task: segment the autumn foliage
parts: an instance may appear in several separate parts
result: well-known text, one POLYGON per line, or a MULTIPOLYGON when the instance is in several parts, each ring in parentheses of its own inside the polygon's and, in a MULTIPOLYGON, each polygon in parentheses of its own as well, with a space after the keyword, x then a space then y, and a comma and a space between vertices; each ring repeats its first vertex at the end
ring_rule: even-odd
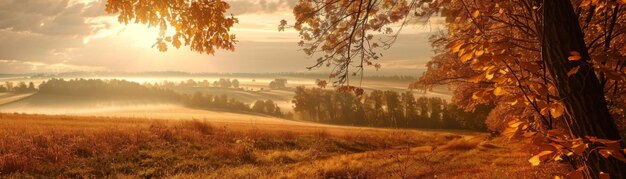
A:
POLYGON ((235 35, 230 33, 230 28, 239 21, 234 17, 227 17, 225 14, 230 7, 227 3, 220 0, 199 0, 195 1, 179 0, 152 0, 148 1, 140 0, 107 0, 106 12, 111 13, 119 13, 118 20, 121 23, 127 24, 131 22, 144 24, 150 27, 158 27, 160 31, 159 37, 156 40, 155 46, 161 51, 166 51, 168 48, 168 43, 177 48, 183 46, 189 46, 192 51, 209 54, 214 54, 216 50, 221 49, 234 51, 235 35))
MULTIPOLYGON (((323 50, 328 54, 342 54, 341 58, 331 58, 339 62, 331 64, 321 57, 318 62, 334 65, 336 69, 349 69, 354 58, 367 62, 375 57, 364 56, 359 58, 349 49, 356 49, 365 52, 376 49, 363 44, 369 44, 366 37, 354 40, 353 34, 370 37, 386 25, 406 25, 402 21, 412 18, 424 18, 441 15, 445 18, 446 32, 432 35, 431 41, 437 55, 428 64, 428 71, 417 83, 409 85, 414 88, 428 88, 438 85, 449 85, 454 93, 453 101, 471 112, 480 104, 496 105, 490 116, 491 128, 503 130, 503 134, 511 136, 521 136, 534 144, 545 146, 545 151, 532 158, 530 162, 535 165, 547 160, 568 161, 577 169, 572 176, 597 177, 599 168, 610 170, 619 177, 624 164, 615 164, 616 168, 601 166, 588 161, 599 153, 608 161, 625 160, 619 135, 608 140, 585 136, 586 131, 596 131, 590 135, 601 135, 597 127, 613 132, 615 123, 623 124, 626 119, 624 112, 626 97, 624 85, 626 78, 624 58, 626 54, 624 47, 626 41, 623 29, 626 14, 622 7, 625 1, 568 1, 574 8, 577 24, 584 35, 583 48, 566 49, 566 56, 559 60, 568 64, 556 67, 552 57, 559 56, 565 46, 580 47, 580 43, 572 36, 571 44, 557 44, 564 32, 552 32, 556 29, 544 29, 544 21, 565 22, 572 17, 567 10, 569 5, 550 6, 550 13, 563 16, 556 19, 544 16, 545 6, 541 1, 526 0, 485 2, 477 1, 428 1, 386 0, 382 1, 368 0, 363 1, 349 0, 335 2, 301 1, 294 11, 297 21, 294 26, 300 32, 307 54, 323 50), (562 98, 573 94, 579 86, 567 84, 589 81, 588 75, 594 75, 598 78, 591 80, 602 88, 607 107, 611 114, 611 119, 602 118, 597 124, 578 125, 589 118, 577 111, 573 111, 575 103, 562 98), (545 33, 559 36, 546 41, 545 33), (328 44, 341 44, 327 49, 328 44), (546 53, 545 49, 561 49, 546 53), (337 21, 338 29, 331 25, 337 21), (390 18, 380 21, 379 17, 390 18), (561 70, 565 70, 564 75, 559 74, 561 70), (343 26, 344 21, 348 27, 343 26)), ((338 82, 344 84, 346 77, 332 73, 331 77, 339 76, 338 82)), ((577 29, 560 29, 575 35, 577 29)), ((595 106, 602 110, 605 106, 595 106)), ((592 161, 602 162, 600 158, 592 161)), ((592 87, 596 84, 585 84, 592 87)))
MULTIPOLYGON (((280 22, 279 29, 292 28, 298 31, 301 39, 299 44, 307 55, 318 58, 310 68, 327 66, 333 69, 330 75, 340 91, 350 91, 362 95, 363 89, 350 85, 350 77, 362 75, 365 66, 381 67, 376 61, 383 56, 378 50, 391 47, 401 29, 412 19, 445 18, 446 31, 432 35, 431 41, 436 53, 431 62, 427 64, 428 70, 424 76, 410 87, 427 89, 437 85, 448 85, 454 94, 452 101, 470 112, 480 105, 491 105, 496 106, 489 116, 490 128, 500 131, 507 137, 519 137, 532 144, 545 148, 528 161, 534 166, 549 160, 570 162, 575 170, 568 176, 603 177, 608 174, 618 178, 626 176, 623 137, 626 118, 626 30, 625 0, 556 0, 546 1, 524 0, 505 1, 397 0, 338 0, 332 1, 300 0, 294 9, 295 22, 291 24, 284 20, 280 22)), ((208 3, 201 7, 213 7, 208 12, 222 12, 228 6, 218 5, 221 1, 193 1, 190 6, 183 2, 171 7, 156 3, 158 8, 138 9, 139 16, 128 15, 142 3, 125 4, 120 1, 110 1, 109 12, 123 11, 120 21, 136 18, 143 23, 168 20, 173 23, 178 18, 159 18, 165 13, 156 11, 170 8, 189 7, 193 9, 199 4, 208 3), (150 13, 149 20, 142 15, 150 13)), ((227 22, 225 27, 230 28, 234 19, 222 21, 223 16, 208 14, 219 22, 227 22)), ((195 50, 202 51, 211 45, 205 45, 195 50)), ((217 31, 223 34, 228 31, 217 31)))

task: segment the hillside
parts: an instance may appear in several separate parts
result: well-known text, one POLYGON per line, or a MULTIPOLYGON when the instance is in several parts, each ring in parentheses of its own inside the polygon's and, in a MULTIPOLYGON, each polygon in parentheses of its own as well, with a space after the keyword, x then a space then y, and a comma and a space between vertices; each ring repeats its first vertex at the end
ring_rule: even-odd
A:
POLYGON ((498 176, 515 176, 521 178, 550 178, 555 175, 562 175, 564 171, 561 165, 551 164, 541 167, 531 167, 526 160, 532 154, 521 151, 523 146, 509 144, 500 139, 489 139, 483 134, 460 135, 449 132, 435 132, 408 130, 389 130, 323 126, 312 128, 276 124, 271 129, 254 125, 234 125, 196 120, 152 120, 137 118, 114 118, 5 114, 0 114, 0 135, 7 136, 0 139, 0 175, 11 178, 36 177, 86 178, 119 177, 194 178, 342 178, 352 177, 371 178, 492 178, 498 176))

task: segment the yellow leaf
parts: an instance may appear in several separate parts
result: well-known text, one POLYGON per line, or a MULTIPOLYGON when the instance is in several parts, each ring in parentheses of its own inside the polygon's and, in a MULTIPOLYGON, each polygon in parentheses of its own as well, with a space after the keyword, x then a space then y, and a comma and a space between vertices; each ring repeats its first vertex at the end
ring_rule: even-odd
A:
POLYGON ((481 99, 481 98, 478 93, 480 92, 474 92, 472 95, 472 99, 476 100, 481 99))
POLYGON ((480 11, 478 10, 474 10, 472 14, 472 17, 475 18, 479 16, 480 15, 480 11))
POLYGON ((464 45, 464 41, 462 40, 456 40, 458 41, 454 41, 454 42, 449 44, 449 45, 452 49, 452 52, 455 53, 459 52, 461 47, 464 45))
POLYGON ((515 121, 510 121, 508 125, 510 126, 508 127, 514 128, 518 128, 521 124, 522 126, 523 122, 514 120, 515 121))
POLYGON ((577 66, 572 68, 567 72, 567 76, 570 77, 578 72, 578 71, 580 67, 581 66, 577 66))
POLYGON ((468 54, 463 54, 465 55, 461 56, 460 60, 463 62, 466 62, 472 59, 473 55, 473 53, 466 53, 468 54))
POLYGON ((478 51, 474 51, 476 52, 474 53, 476 57, 479 57, 483 55, 484 54, 484 50, 476 50, 478 51))
POLYGON ((507 93, 504 89, 500 87, 496 87, 494 90, 494 94, 497 96, 501 96, 507 93))
POLYGON ((488 80, 490 80, 494 78, 495 73, 491 72, 487 72, 485 75, 485 78, 488 80))
POLYGON ((529 159, 528 161, 530 162, 532 166, 537 166, 548 157, 549 154, 553 153, 553 151, 549 151, 545 150, 547 151, 543 151, 529 159))

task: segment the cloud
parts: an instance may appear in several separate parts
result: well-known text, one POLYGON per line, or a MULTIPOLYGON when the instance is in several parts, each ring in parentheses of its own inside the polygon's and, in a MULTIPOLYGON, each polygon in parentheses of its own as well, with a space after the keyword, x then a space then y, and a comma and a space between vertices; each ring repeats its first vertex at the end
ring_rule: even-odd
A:
MULTIPOLYGON (((240 41, 236 46, 236 52, 219 51, 213 56, 189 51, 189 47, 183 47, 179 50, 172 48, 166 53, 161 53, 152 47, 159 30, 136 24, 125 25, 118 23, 115 15, 108 15, 103 11, 107 0, 0 0, 0 43, 0 60, 0 73, 11 73, 109 70, 124 71, 179 71, 202 72, 264 72, 303 71, 308 66, 314 63, 314 59, 305 56, 296 44, 299 39, 296 31, 278 32, 276 28, 280 19, 293 17, 289 15, 298 0, 227 0, 231 5, 231 13, 240 18, 240 23, 232 29, 240 41)), ((380 63, 384 62, 382 72, 397 73, 399 67, 411 74, 414 69, 405 67, 419 67, 414 64, 424 64, 432 54, 425 33, 431 29, 405 27, 404 32, 408 34, 401 37, 391 49, 382 52, 384 56, 380 63)))
POLYGON ((56 62, 66 60, 55 52, 65 51, 70 49, 83 47, 82 38, 70 36, 56 36, 40 34, 29 32, 19 32, 7 30, 0 30, 0 41, 4 44, 0 46, 0 59, 5 59, 28 60, 47 62, 56 62))
POLYGON ((89 35, 92 31, 91 24, 85 23, 83 15, 82 16, 84 8, 94 6, 81 3, 70 4, 68 0, 48 0, 44 1, 40 0, 4 0, 8 2, 0 3, 0 17, 4 17, 0 21, 0 29, 9 29, 13 31, 23 31, 48 35, 67 35, 71 36, 80 35, 89 35))
POLYGON ((107 69, 103 67, 85 66, 70 64, 66 62, 54 63, 51 64, 39 62, 28 61, 6 60, 0 59, 0 71, 7 71, 23 73, 28 73, 51 72, 56 72, 79 71, 100 71, 107 69))
POLYGON ((0 59, 12 59, 20 61, 35 61, 45 63, 52 63, 56 64, 70 58, 68 54, 72 49, 85 47, 83 43, 84 39, 95 34, 99 31, 108 27, 108 25, 97 21, 88 21, 93 17, 105 15, 104 10, 105 0, 86 1, 81 0, 3 0, 0 3, 0 36, 0 40, 3 44, 0 48, 0 59))

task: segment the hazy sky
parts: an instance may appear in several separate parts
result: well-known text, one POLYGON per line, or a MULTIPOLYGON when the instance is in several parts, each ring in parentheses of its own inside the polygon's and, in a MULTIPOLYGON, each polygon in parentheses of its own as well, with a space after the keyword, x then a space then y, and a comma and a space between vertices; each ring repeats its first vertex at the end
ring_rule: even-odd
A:
MULTIPOLYGON (((0 65, 0 73, 62 72, 73 71, 174 71, 201 72, 283 72, 308 71, 304 68, 314 63, 314 59, 305 57, 296 44, 299 40, 296 31, 277 32, 277 26, 282 18, 293 23, 292 8, 298 0, 227 0, 231 5, 230 12, 239 18, 240 23, 235 25, 233 31, 239 41, 234 52, 226 51, 219 51, 213 56, 191 52, 186 46, 180 49, 170 48, 168 52, 163 53, 152 47, 158 33, 158 29, 150 29, 142 25, 120 25, 115 15, 108 15, 104 12, 105 0, 0 0, 0 65)), ((410 72, 423 67, 432 54, 427 38, 429 34, 437 32, 439 28, 434 25, 421 25, 407 27, 393 48, 383 52, 385 56, 381 59, 382 73, 410 72)))

